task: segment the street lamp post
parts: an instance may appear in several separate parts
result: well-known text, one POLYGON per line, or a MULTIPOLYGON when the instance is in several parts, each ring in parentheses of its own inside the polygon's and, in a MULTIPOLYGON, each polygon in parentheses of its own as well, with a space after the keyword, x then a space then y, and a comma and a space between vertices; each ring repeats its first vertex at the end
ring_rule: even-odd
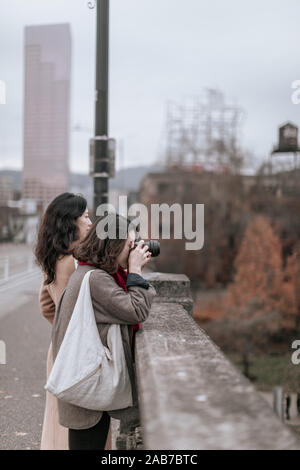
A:
POLYGON ((94 218, 96 215, 96 211, 98 206, 103 203, 108 203, 108 181, 110 173, 110 165, 108 147, 108 76, 109 54, 109 0, 97 0, 97 15, 96 50, 96 78, 95 101, 95 136, 92 140, 92 149, 91 156, 90 173, 93 178, 93 183, 94 193, 93 198, 94 208, 94 218))

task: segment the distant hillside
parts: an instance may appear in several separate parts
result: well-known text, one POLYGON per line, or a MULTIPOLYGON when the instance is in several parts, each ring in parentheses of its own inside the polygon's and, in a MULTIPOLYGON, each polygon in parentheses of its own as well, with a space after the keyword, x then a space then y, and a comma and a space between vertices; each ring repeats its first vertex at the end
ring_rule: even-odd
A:
MULTIPOLYGON (((150 172, 158 172, 162 169, 157 165, 153 165, 149 166, 142 166, 127 168, 123 169, 116 173, 115 178, 109 180, 109 185, 110 189, 122 189, 126 191, 137 191, 141 181, 146 174, 150 172)), ((70 178, 70 190, 82 191, 84 193, 91 189, 91 177, 87 174, 71 173, 70 178)), ((22 187, 22 170, 0 170, 0 177, 9 177, 12 181, 14 191, 21 191, 22 187)))
POLYGON ((162 171, 161 167, 157 165, 153 165, 149 166, 143 166, 128 168, 123 169, 116 173, 116 177, 110 180, 110 188, 114 189, 118 188, 130 191, 138 191, 139 187, 141 181, 147 173, 154 172, 158 172, 162 171))

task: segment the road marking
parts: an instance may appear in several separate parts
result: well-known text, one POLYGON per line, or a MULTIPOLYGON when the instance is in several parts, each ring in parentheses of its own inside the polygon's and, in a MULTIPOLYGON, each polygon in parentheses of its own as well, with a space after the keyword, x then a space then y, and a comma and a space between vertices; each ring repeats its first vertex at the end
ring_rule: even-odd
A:
MULTIPOLYGON (((13 289, 22 285, 23 284, 24 284, 30 280, 34 279, 38 274, 41 275, 41 274, 40 270, 35 270, 35 271, 28 273, 24 273, 22 277, 19 281, 19 282, 8 281, 7 280, 5 284, 0 284, 0 293, 5 292, 10 289, 13 289)), ((15 280, 18 281, 18 279, 15 280)))
POLYGON ((0 281, 0 287, 10 282, 15 280, 22 279, 25 277, 23 276, 27 276, 30 274, 39 272, 41 271, 37 268, 29 271, 24 271, 20 273, 16 274, 12 276, 7 279, 3 280, 0 281))

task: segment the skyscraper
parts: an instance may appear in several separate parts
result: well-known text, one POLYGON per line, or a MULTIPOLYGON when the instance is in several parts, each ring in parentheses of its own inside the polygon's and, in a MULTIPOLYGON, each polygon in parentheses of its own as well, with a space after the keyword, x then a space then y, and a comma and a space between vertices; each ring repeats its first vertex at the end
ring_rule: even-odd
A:
POLYGON ((23 198, 30 198, 44 204, 48 202, 60 193, 68 190, 69 158, 70 89, 71 47, 71 38, 69 24, 48 24, 50 25, 25 26, 24 114, 24 159, 23 182, 23 198))

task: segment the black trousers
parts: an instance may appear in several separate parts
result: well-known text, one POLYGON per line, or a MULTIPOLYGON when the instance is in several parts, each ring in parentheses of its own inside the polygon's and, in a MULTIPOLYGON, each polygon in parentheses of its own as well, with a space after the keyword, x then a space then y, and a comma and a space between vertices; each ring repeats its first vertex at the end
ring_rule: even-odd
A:
POLYGON ((110 418, 109 414, 104 410, 102 416, 98 423, 94 426, 90 428, 77 430, 78 429, 69 429, 68 435, 69 443, 69 450, 104 450, 106 442, 110 424, 110 418))

